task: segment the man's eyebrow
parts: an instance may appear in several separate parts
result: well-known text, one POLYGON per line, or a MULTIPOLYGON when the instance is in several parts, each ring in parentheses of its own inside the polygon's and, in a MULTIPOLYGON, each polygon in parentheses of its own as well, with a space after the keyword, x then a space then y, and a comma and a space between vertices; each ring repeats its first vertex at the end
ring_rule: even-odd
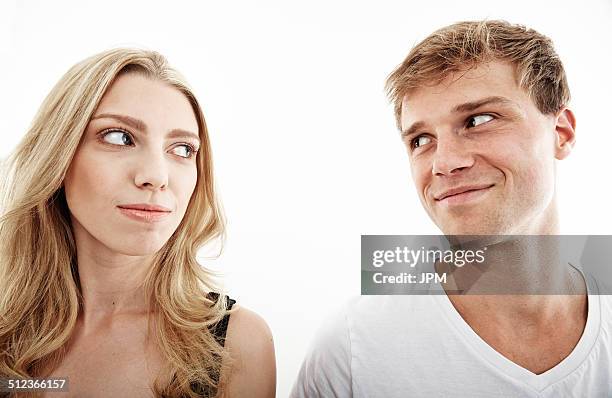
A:
MULTIPOLYGON (((92 117, 91 120, 102 119, 104 118, 109 119, 113 119, 121 122, 125 124, 146 134, 147 132, 147 126, 143 121, 133 117, 125 115, 110 113, 102 113, 92 117)), ((168 138, 172 138, 187 137, 195 139, 199 144, 200 140, 198 135, 190 131, 185 130, 181 129, 174 129, 169 131, 167 135, 168 138)))
MULTIPOLYGON (((462 113, 472 111, 477 109, 485 105, 496 104, 510 105, 517 106, 514 102, 507 98, 500 96, 491 96, 482 99, 470 102, 465 103, 455 106, 452 110, 453 113, 462 113)), ((413 124, 407 129, 402 131, 401 136, 406 137, 411 135, 415 133, 419 130, 425 127, 425 122, 420 121, 413 124)))
POLYGON ((407 129, 401 132, 401 136, 404 138, 411 135, 415 133, 419 130, 425 127, 425 123, 421 121, 420 121, 413 124, 407 129))
POLYGON ((486 105, 495 104, 510 105, 514 105, 514 102, 507 98, 500 96, 491 96, 475 101, 469 102, 455 106, 452 110, 452 112, 457 113, 472 111, 482 106, 486 105))

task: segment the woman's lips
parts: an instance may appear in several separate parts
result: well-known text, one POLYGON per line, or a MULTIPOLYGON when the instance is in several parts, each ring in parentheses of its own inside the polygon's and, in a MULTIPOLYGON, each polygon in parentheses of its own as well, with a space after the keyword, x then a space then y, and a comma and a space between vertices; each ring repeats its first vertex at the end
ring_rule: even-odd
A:
POLYGON ((118 207, 121 213, 131 219, 138 221, 151 223, 163 221, 167 217, 171 214, 171 212, 159 211, 155 211, 141 210, 125 208, 118 207))

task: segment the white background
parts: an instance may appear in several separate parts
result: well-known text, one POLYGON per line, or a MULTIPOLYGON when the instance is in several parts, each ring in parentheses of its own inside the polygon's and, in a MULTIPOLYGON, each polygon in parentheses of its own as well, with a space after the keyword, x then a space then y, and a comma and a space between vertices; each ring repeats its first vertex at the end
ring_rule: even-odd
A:
POLYGON ((160 51, 187 77, 200 99, 210 129, 218 187, 229 220, 228 239, 221 259, 206 264, 223 272, 230 295, 265 318, 275 335, 278 372, 278 397, 287 397, 312 336, 322 320, 349 297, 360 293, 360 234, 417 234, 438 232, 422 208, 412 185, 407 157, 395 129, 392 109, 382 92, 385 78, 404 58, 411 47, 435 29, 463 19, 500 18, 532 27, 552 38, 567 70, 577 121, 577 144, 570 158, 559 163, 559 196, 564 234, 610 234, 610 152, 612 141, 610 105, 612 52, 612 2, 513 1, 359 2, 355 1, 261 2, 137 2, 108 0, 103 2, 37 1, 3 2, 0 9, 0 99, 1 135, 0 156, 6 156, 22 137, 42 100, 64 72, 77 61, 110 47, 135 45, 160 51))

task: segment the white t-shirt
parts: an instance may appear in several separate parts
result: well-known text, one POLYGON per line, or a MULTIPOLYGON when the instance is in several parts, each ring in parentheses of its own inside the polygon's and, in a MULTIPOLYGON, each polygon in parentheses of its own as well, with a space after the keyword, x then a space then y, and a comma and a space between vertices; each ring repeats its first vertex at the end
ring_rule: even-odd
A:
POLYGON ((588 312, 585 329, 578 343, 570 355, 550 370, 537 375, 511 361, 496 351, 477 335, 454 308, 447 295, 361 296, 352 300, 320 330, 303 364, 291 394, 291 398, 340 397, 487 397, 612 397, 612 295, 600 295, 597 281, 587 274, 588 312))

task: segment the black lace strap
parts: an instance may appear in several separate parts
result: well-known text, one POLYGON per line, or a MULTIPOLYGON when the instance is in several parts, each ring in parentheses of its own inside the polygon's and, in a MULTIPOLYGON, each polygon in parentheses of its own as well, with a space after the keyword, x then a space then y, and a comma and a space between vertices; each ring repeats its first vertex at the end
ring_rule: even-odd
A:
MULTIPOLYGON (((222 346, 224 346, 230 314, 226 314, 218 323, 209 327, 209 329, 218 343, 222 346)), ((216 390, 200 384, 196 382, 191 382, 191 389, 201 397, 212 397, 216 395, 216 390)), ((228 297, 230 296, 226 296, 226 306, 229 311, 236 302, 237 301, 228 297)), ((215 292, 209 292, 206 297, 215 302, 219 299, 219 294, 215 292)), ((212 375, 213 380, 217 382, 219 381, 217 375, 212 375)))
MULTIPOLYGON (((210 327, 210 331, 214 336, 217 342, 222 346, 224 346, 229 320, 230 314, 226 314, 218 323, 210 327)), ((226 297, 226 304, 227 310, 230 310, 237 300, 232 299, 228 296, 224 296, 226 297)), ((219 298, 219 294, 215 292, 211 292, 206 296, 211 300, 216 302, 219 298)))

